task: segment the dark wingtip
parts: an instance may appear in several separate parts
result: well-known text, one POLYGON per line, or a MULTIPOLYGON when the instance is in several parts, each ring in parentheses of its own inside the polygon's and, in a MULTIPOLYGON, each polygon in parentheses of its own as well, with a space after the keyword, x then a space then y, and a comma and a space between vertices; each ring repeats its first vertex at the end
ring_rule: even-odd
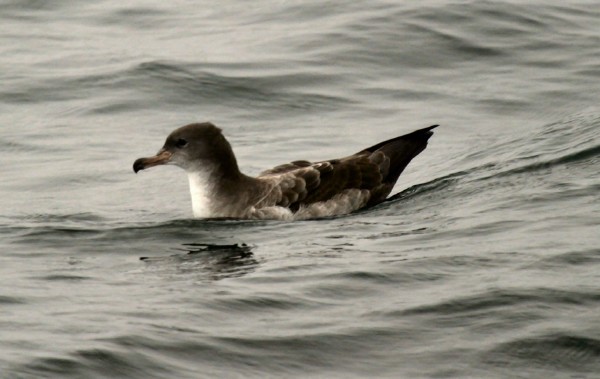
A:
POLYGON ((434 129, 440 126, 439 124, 434 124, 436 125, 429 126, 429 127, 417 130, 415 133, 426 132, 430 132, 434 129))
POLYGON ((424 141, 426 142, 433 134, 433 129, 437 128, 440 124, 436 124, 425 128, 419 129, 407 134, 388 140, 379 143, 366 149, 360 151, 356 154, 361 154, 367 152, 373 152, 387 145, 396 141, 403 140, 412 139, 410 140, 424 141))
POLYGON ((401 137, 402 138, 420 138, 425 136, 428 138, 433 135, 433 131, 431 131, 439 126, 440 125, 436 124, 425 128, 419 129, 413 132, 401 137))

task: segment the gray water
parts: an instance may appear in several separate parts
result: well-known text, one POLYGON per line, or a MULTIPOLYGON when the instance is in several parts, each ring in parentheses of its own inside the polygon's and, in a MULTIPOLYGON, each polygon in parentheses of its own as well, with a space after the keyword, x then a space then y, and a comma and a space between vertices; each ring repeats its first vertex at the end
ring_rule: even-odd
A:
POLYGON ((395 2, 293 1, 217 2, 4 0, 0 1, 0 378, 245 378, 284 377, 363 378, 600 378, 600 3, 596 1, 449 1, 395 2), (427 149, 413 161, 401 177, 389 202, 351 216, 304 222, 193 221, 185 173, 172 166, 132 174, 133 160, 157 152, 170 130, 195 121, 211 121, 221 127, 234 148, 243 171, 250 174, 296 159, 320 160, 344 156, 388 138, 439 122, 427 149))

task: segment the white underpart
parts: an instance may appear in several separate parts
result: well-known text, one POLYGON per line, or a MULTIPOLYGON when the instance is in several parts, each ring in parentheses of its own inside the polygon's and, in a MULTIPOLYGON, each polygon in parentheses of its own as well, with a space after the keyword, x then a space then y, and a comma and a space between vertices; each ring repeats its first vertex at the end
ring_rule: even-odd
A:
POLYGON ((214 213, 210 199, 213 193, 212 189, 209 184, 208 173, 204 171, 194 171, 192 172, 188 172, 188 177, 194 217, 199 218, 204 218, 219 217, 214 213))

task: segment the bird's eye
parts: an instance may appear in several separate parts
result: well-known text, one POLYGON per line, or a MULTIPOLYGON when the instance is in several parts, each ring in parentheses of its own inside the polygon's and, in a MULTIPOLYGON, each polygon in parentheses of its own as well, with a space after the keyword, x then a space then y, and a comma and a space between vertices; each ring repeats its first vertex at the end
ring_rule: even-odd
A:
POLYGON ((185 139, 180 138, 176 140, 175 145, 177 148, 181 148, 185 147, 188 143, 185 139))

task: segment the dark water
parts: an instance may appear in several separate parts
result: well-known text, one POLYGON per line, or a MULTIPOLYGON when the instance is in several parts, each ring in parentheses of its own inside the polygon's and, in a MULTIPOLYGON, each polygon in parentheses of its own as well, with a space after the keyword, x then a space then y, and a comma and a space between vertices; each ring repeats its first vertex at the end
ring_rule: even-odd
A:
POLYGON ((17 0, 0 2, 0 374, 1 378, 373 377, 414 378, 600 378, 600 2, 487 2, 479 1, 369 2, 315 1, 197 2, 49 1, 17 0), (393 199, 373 209, 345 217, 295 223, 192 220, 185 173, 171 166, 133 175, 132 160, 155 152, 172 128, 207 119, 224 128, 244 171, 252 174, 290 160, 334 158, 426 125, 441 123, 427 150, 413 161, 397 185, 393 199))

